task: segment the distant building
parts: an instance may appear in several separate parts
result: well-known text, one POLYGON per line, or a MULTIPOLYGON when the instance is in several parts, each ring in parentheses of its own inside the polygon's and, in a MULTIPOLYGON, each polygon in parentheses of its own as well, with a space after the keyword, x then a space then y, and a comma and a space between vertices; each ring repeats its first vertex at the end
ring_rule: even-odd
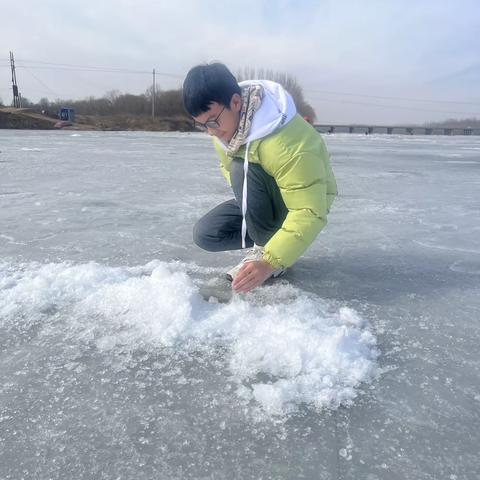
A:
POLYGON ((62 121, 69 122, 73 123, 75 120, 75 113, 74 109, 66 107, 62 107, 59 112, 59 119, 62 121))

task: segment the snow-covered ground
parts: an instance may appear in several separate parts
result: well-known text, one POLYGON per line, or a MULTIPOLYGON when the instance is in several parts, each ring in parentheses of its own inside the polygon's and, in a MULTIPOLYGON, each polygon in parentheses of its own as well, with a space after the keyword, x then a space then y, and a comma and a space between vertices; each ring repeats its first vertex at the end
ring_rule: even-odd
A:
POLYGON ((480 260, 480 137, 325 135, 340 193, 333 207, 325 231, 284 278, 245 296, 234 296, 228 303, 215 302, 229 291, 221 273, 241 257, 241 251, 210 255, 191 244, 191 228, 196 219, 216 204, 232 196, 221 175, 209 139, 201 134, 0 131, 0 478, 271 479, 417 479, 422 478, 471 479, 479 474, 480 385, 479 379, 480 260))

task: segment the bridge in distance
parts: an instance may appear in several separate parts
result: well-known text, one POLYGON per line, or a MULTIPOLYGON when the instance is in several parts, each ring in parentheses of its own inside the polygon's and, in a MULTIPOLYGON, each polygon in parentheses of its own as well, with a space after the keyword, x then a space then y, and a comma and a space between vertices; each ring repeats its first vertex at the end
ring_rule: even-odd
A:
POLYGON ((418 135, 480 135, 480 127, 433 127, 411 126, 391 126, 369 125, 350 125, 328 124, 319 124, 315 123, 314 126, 319 133, 358 133, 371 134, 375 133, 380 134, 395 134, 418 135))

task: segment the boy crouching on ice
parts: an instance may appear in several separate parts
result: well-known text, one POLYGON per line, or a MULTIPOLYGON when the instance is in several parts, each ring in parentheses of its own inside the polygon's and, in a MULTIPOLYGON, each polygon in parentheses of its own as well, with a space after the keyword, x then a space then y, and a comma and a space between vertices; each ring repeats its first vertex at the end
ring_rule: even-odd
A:
POLYGON ((260 285, 268 278, 280 275, 300 257, 327 223, 327 214, 337 193, 336 183, 329 161, 329 156, 321 135, 298 114, 291 96, 277 83, 264 80, 255 80, 238 83, 227 67, 219 63, 193 67, 188 73, 183 84, 183 96, 185 108, 193 118, 196 126, 214 137, 214 146, 220 158, 220 168, 233 190, 235 198, 218 205, 196 223, 193 234, 195 243, 205 250, 215 252, 251 247, 250 251, 242 262, 227 272, 228 278, 233 281, 232 287, 237 292, 247 292, 260 285))

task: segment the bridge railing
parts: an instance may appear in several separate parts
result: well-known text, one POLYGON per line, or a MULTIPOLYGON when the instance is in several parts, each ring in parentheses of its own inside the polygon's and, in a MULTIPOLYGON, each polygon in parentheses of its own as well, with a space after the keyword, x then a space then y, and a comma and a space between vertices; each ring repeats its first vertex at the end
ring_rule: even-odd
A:
POLYGON ((394 134, 417 135, 480 135, 480 127, 469 127, 465 128, 455 127, 431 127, 409 126, 394 126, 362 125, 349 125, 327 124, 314 124, 314 128, 321 133, 341 133, 374 134, 394 134))

